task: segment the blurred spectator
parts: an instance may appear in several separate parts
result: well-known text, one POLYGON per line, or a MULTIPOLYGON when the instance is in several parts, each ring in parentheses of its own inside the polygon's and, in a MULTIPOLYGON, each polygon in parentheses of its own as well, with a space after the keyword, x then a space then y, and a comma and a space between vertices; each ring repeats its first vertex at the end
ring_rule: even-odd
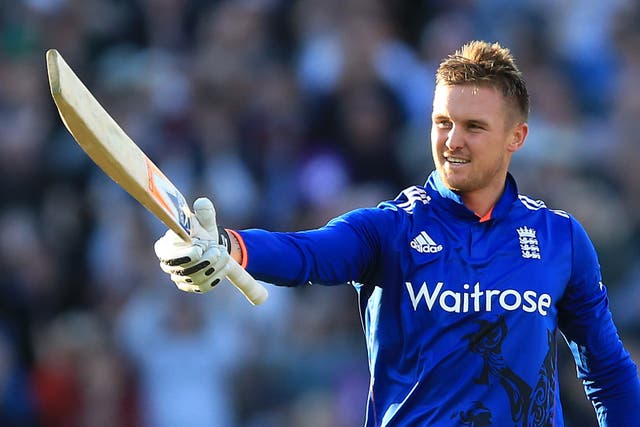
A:
POLYGON ((171 427, 179 425, 187 427, 208 426, 232 426, 234 421, 233 403, 228 392, 231 373, 243 361, 242 330, 216 312, 205 307, 206 301, 180 297, 150 289, 132 295, 117 320, 117 336, 124 352, 133 361, 138 379, 142 425, 152 427, 171 427))
POLYGON ((28 374, 19 356, 19 352, 9 331, 0 323, 0 425, 8 427, 26 427, 37 426, 38 414, 36 410, 34 398, 28 378, 28 374))
POLYGON ((69 312, 59 316, 36 333, 37 357, 33 372, 33 381, 41 427, 104 427, 116 425, 126 427, 137 425, 135 403, 132 385, 123 363, 121 355, 115 352, 104 324, 91 312, 69 312))

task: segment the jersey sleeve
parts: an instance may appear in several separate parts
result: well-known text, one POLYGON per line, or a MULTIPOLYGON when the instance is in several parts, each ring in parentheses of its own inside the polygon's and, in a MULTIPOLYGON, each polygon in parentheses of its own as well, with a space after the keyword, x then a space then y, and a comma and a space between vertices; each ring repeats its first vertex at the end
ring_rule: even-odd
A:
POLYGON ((378 208, 368 209, 358 209, 336 218, 323 227, 312 230, 296 232, 273 232, 257 229, 242 230, 237 232, 246 245, 247 262, 246 269, 257 279, 278 285, 295 286, 312 283, 327 285, 337 285, 354 281, 359 282, 366 279, 380 254, 385 234, 381 231, 392 232, 394 210, 378 208))
POLYGON ((640 383, 636 366, 620 340, 609 309, 606 289, 602 282, 600 268, 595 249, 582 226, 572 218, 571 223, 572 244, 573 250, 571 279, 559 306, 559 326, 565 337, 573 354, 577 367, 578 378, 582 380, 588 398, 592 401, 601 427, 636 425, 640 417, 640 383))

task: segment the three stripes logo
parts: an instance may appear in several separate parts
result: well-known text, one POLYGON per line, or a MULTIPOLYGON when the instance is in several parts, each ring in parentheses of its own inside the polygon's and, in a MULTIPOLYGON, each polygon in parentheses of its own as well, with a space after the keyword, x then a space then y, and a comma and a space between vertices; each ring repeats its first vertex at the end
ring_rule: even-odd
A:
POLYGON ((418 235, 411 241, 410 246, 415 250, 420 253, 435 253, 439 252, 443 249, 443 245, 436 243, 425 231, 421 231, 419 235, 418 235))
POLYGON ((402 191, 400 198, 403 197, 407 200, 397 205, 398 207, 404 210, 409 214, 413 214, 415 206, 419 203, 425 205, 429 203, 431 199, 427 194, 424 188, 413 186, 402 191))

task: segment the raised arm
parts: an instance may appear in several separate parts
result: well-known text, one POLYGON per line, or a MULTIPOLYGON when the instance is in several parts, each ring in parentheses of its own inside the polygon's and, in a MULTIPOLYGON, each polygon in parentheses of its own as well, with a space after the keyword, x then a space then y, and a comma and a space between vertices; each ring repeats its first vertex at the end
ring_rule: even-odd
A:
POLYGON ((163 270, 169 274, 179 289, 190 292, 206 292, 214 287, 228 272, 228 260, 233 258, 257 279, 277 285, 294 286, 310 283, 334 285, 363 280, 371 276, 372 270, 378 268, 385 240, 393 235, 393 215, 398 215, 397 211, 380 208, 354 210, 331 221, 325 226, 313 230, 283 233, 257 229, 241 230, 219 229, 219 240, 194 239, 192 245, 181 242, 169 232, 156 242, 155 249, 163 270))

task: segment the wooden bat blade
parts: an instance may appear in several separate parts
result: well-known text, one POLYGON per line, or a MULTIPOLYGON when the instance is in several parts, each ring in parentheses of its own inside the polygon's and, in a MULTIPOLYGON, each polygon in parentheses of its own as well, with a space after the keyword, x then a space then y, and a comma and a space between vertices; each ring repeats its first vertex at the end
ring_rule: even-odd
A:
MULTIPOLYGON (((162 172, 130 138, 100 104, 64 60, 57 50, 51 49, 46 52, 47 69, 51 93, 63 122, 76 141, 95 163, 110 177, 172 230, 186 241, 190 241, 191 223, 193 216, 182 194, 162 172)), ((253 304, 260 304, 265 301, 268 295, 266 289, 259 284, 241 267, 232 258, 229 279, 253 304)))
POLYGON ((190 223, 189 209, 184 197, 128 136, 99 103, 72 70, 57 51, 52 49, 46 53, 47 67, 52 95, 63 122, 76 141, 95 163, 111 178, 186 241, 189 241, 190 223))

